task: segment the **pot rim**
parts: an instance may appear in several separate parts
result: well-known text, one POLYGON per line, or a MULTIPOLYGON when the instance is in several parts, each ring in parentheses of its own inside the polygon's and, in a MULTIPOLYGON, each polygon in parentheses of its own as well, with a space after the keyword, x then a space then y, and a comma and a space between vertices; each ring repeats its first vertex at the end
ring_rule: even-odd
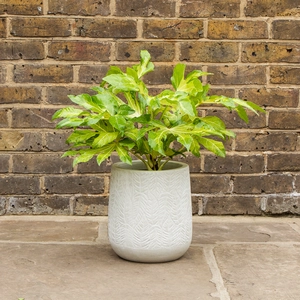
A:
POLYGON ((186 169, 184 168, 189 168, 189 165, 185 163, 177 161, 170 161, 166 164, 164 169, 162 170, 147 170, 147 169, 143 162, 139 160, 132 160, 132 165, 122 162, 117 162, 112 165, 112 168, 115 169, 125 170, 129 172, 148 172, 146 173, 155 172, 174 172, 175 170, 186 169))

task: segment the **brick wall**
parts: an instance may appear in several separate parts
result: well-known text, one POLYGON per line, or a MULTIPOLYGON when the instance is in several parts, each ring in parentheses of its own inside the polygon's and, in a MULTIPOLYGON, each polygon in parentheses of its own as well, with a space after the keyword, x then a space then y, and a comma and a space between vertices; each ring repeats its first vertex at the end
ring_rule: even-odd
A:
POLYGON ((90 86, 99 83, 109 64, 130 65, 138 60, 140 48, 150 50, 158 72, 147 75, 147 83, 155 89, 167 86, 174 64, 179 61, 186 63, 189 69, 199 68, 216 74, 206 79, 211 84, 213 92, 249 99, 265 107, 267 113, 258 117, 251 115, 249 126, 243 123, 233 114, 218 108, 203 109, 203 113, 219 115, 225 119, 228 127, 236 131, 237 139, 226 144, 228 156, 224 160, 206 152, 198 159, 189 156, 184 160, 190 163, 194 214, 248 214, 255 215, 291 213, 300 215, 300 110, 299 106, 300 60, 300 11, 299 0, 151 0, 81 0, 1 0, 0 8, 0 214, 34 214, 107 215, 109 176, 111 161, 98 168, 95 162, 80 165, 73 170, 71 159, 59 157, 66 148, 64 141, 69 132, 55 129, 51 117, 55 110, 70 103, 66 95, 87 92, 90 86))

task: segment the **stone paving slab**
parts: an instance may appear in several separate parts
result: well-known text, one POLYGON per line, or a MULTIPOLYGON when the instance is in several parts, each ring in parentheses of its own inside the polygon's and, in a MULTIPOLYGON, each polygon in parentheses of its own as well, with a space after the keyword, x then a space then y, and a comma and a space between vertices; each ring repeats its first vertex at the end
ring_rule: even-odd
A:
POLYGON ((123 260, 115 255, 109 246, 93 245, 79 245, 61 244, 57 245, 25 244, 8 244, 0 243, 0 267, 1 273, 6 275, 0 277, 0 299, 7 300, 16 300, 20 297, 30 300, 87 300, 100 299, 107 300, 122 299, 138 300, 145 299, 154 300, 161 299, 180 300, 195 299, 204 300, 219 299, 209 296, 217 291, 214 284, 210 282, 212 275, 200 247, 191 247, 184 257, 174 262, 159 264, 146 264, 134 263, 123 260))
POLYGON ((287 245, 283 246, 273 245, 255 245, 251 244, 245 245, 232 245, 228 246, 223 244, 214 248, 214 253, 226 288, 232 300, 300 300, 300 245, 287 245))

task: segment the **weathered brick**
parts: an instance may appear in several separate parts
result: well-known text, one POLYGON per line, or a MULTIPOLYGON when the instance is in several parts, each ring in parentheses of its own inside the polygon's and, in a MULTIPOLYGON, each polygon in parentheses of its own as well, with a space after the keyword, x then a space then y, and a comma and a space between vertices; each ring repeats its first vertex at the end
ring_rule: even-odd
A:
POLYGON ((1 66, 0 64, 0 83, 5 83, 6 79, 6 75, 7 73, 6 68, 5 66, 1 66))
MULTIPOLYGON (((7 25, 6 21, 6 18, 0 18, 0 38, 2 38, 6 37, 6 23, 7 25)), ((1 9, 1 5, 0 3, 0 7, 1 9)))
POLYGON ((44 17, 40 18, 32 18, 27 17, 23 18, 13 18, 11 21, 11 35, 21 37, 66 37, 71 36, 71 25, 69 20, 61 18, 48 18, 44 17))
POLYGON ((293 176, 288 174, 270 174, 272 175, 252 176, 234 176, 233 180, 234 184, 233 193, 242 194, 251 194, 272 193, 272 194, 279 193, 289 193, 293 191, 293 176))
POLYGON ((48 57, 53 58, 58 60, 73 61, 109 61, 110 51, 110 44, 105 42, 92 42, 70 41, 63 42, 59 41, 50 43, 48 57))
POLYGON ((212 88, 214 87, 210 88, 208 95, 222 95, 233 98, 234 96, 235 98, 235 91, 234 89, 226 88, 212 88))
POLYGON ((270 171, 300 171, 300 154, 296 153, 277 153, 273 154, 269 154, 267 158, 267 170, 270 171))
POLYGON ((269 128, 274 129, 299 129, 300 127, 300 111, 294 111, 296 110, 290 111, 278 111, 274 110, 269 112, 269 128))
POLYGON ((294 84, 298 85, 300 81, 300 68, 289 66, 271 66, 270 69, 270 81, 271 83, 280 84, 294 84))
POLYGON ((268 34, 267 23, 264 21, 242 21, 238 20, 232 21, 209 20, 208 25, 208 38, 211 39, 260 39, 267 38, 268 34))
POLYGON ((9 131, 4 131, 0 132, 0 152, 1 150, 8 151, 10 150, 15 151, 41 151, 42 149, 42 134, 39 132, 25 132, 13 130, 7 130, 9 131))
POLYGON ((39 60, 44 58, 44 47, 42 42, 36 41, 3 41, 1 42, 0 43, 0 59, 3 60, 11 60, 26 59, 31 60, 29 59, 39 60))
POLYGON ((300 215, 300 197, 298 196, 283 196, 279 195, 273 196, 274 195, 266 197, 267 198, 263 199, 261 209, 262 209, 264 213, 273 215, 288 214, 300 215))
POLYGON ((140 50, 147 50, 151 53, 152 61, 162 61, 164 62, 173 61, 175 57, 175 42, 120 42, 116 44, 116 56, 117 60, 126 61, 140 61, 140 50))
POLYGON ((252 101, 261 106, 284 107, 298 107, 299 97, 299 90, 295 89, 276 88, 272 89, 260 88, 244 88, 239 91, 239 97, 247 100, 252 101))
POLYGON ((4 14, 4 13, 16 15, 39 15, 43 13, 43 1, 41 0, 10 0, 8 1, 1 1, 0 6, 0 14, 4 14))
POLYGON ((102 194, 104 191, 104 178, 100 176, 92 175, 93 176, 88 175, 82 176, 70 176, 46 176, 45 181, 44 188, 46 193, 51 194, 57 193, 58 194, 102 194))
POLYGON ((82 196, 80 197, 76 197, 74 211, 74 215, 82 215, 80 216, 86 215, 103 216, 107 216, 108 212, 108 198, 107 196, 103 196, 91 197, 82 196))
POLYGON ((8 204, 7 214, 10 215, 31 215, 29 214, 38 215, 44 214, 51 215, 70 215, 70 208, 69 201, 70 197, 62 196, 50 196, 46 197, 40 196, 26 196, 28 197, 21 196, 17 197, 13 196, 11 197, 6 197, 8 204))
POLYGON ((38 177, 36 176, 27 175, 25 176, 12 175, 8 176, 1 176, 0 179, 0 195, 36 195, 41 193, 40 188, 40 181, 38 177))
MULTIPOLYGON (((0 173, 8 173, 9 171, 9 161, 10 157, 9 155, 5 155, 1 154, 0 157, 0 173)), ((1 142, 1 132, 0 134, 0 144, 1 142)))
POLYGON ((297 144, 297 133, 291 132, 256 132, 258 133, 252 132, 238 132, 236 136, 236 143, 235 150, 238 151, 295 151, 297 144))
POLYGON ((24 65, 16 65, 14 68, 14 81, 18 83, 47 83, 45 82, 54 83, 67 83, 72 82, 73 78, 73 69, 71 65, 31 65, 28 64, 24 65))
POLYGON ((188 42, 180 43, 180 61, 201 62, 212 62, 216 63, 235 62, 238 60, 239 54, 238 44, 231 42, 202 42, 196 41, 198 42, 188 42))
POLYGON ((242 45, 242 62, 249 63, 247 62, 256 63, 265 63, 284 62, 295 63, 300 62, 300 45, 290 43, 286 44, 278 43, 247 43, 242 45))
POLYGON ((191 176, 191 192, 196 194, 203 193, 211 193, 215 194, 222 193, 229 193, 231 189, 230 182, 230 176, 222 175, 197 175, 195 176, 191 176))
POLYGON ((16 108, 12 110, 12 128, 54 128, 56 123, 52 121, 52 116, 55 112, 57 110, 53 109, 41 109, 31 108, 33 109, 27 108, 16 108))
POLYGON ((150 39, 156 38, 161 39, 198 39, 203 36, 203 20, 188 20, 190 21, 169 19, 169 20, 164 19, 160 19, 152 20, 154 19, 149 19, 144 21, 143 26, 143 37, 150 39))
POLYGON ((4 86, 0 86, 0 103, 2 104, 15 103, 26 103, 37 104, 41 102, 41 88, 37 87, 22 87, 4 86))
POLYGON ((0 197, 0 216, 5 214, 6 212, 6 198, 4 197, 0 197))
POLYGON ((295 190, 298 194, 300 191, 300 175, 296 175, 295 178, 295 190))
POLYGON ((257 115, 251 112, 248 112, 249 122, 247 123, 240 119, 235 111, 230 111, 227 109, 207 109, 206 111, 206 115, 211 115, 216 116, 220 118, 225 122, 226 126, 228 129, 239 128, 265 128, 266 126, 266 115, 261 113, 262 114, 257 115))
POLYGON ((238 173, 242 174, 255 173, 261 173, 265 170, 264 162, 264 156, 259 154, 255 155, 236 155, 229 154, 224 158, 219 157, 212 155, 207 154, 204 158, 204 172, 213 173, 238 173))
POLYGON ((66 140, 70 134, 72 132, 68 131, 66 131, 61 132, 51 132, 45 133, 45 144, 43 144, 43 145, 46 150, 58 152, 59 151, 66 151, 69 147, 66 142, 66 140))
POLYGON ((68 86, 51 86, 47 87, 47 94, 46 99, 47 97, 47 103, 57 105, 55 104, 71 105, 72 103, 70 99, 69 100, 68 95, 76 95, 84 93, 93 93, 90 89, 90 87, 86 87, 76 86, 66 85, 68 86))
POLYGON ((263 17, 286 16, 291 16, 296 15, 300 12, 298 5, 299 4, 298 0, 284 0, 286 1, 278 0, 263 0, 265 1, 257 0, 253 0, 251 1, 247 1, 247 4, 244 11, 245 11, 245 15, 248 17, 263 17))
MULTIPOLYGON (((79 77, 78 81, 82 83, 97 84, 101 82, 103 77, 105 76, 109 68, 107 65, 99 65, 95 66, 85 65, 84 66, 80 66, 79 71, 79 77)), ((93 92, 90 89, 89 93, 93 92)))
POLYGON ((231 196, 222 196, 204 197, 203 202, 204 202, 204 206, 203 210, 204 214, 211 215, 261 215, 262 213, 260 207, 261 200, 259 196, 231 196))
POLYGON ((173 66, 167 65, 159 65, 161 66, 156 66, 153 72, 147 74, 144 78, 146 84, 152 85, 167 84, 171 84, 171 83, 170 79, 173 73, 173 66))
POLYGON ((112 164, 120 161, 120 160, 116 153, 113 153, 110 157, 110 158, 106 160, 99 166, 96 161, 96 159, 93 159, 88 162, 87 163, 79 164, 77 168, 77 172, 80 174, 91 173, 110 173, 112 164))
MULTIPOLYGON (((198 214, 201 215, 203 214, 202 210, 203 212, 202 205, 202 198, 198 196, 192 195, 192 214, 194 215, 198 214)), ((0 200, 1 202, 1 197, 0 200)))
POLYGON ((34 174, 39 173, 46 174, 67 173, 72 172, 72 158, 61 158, 61 154, 14 154, 12 157, 13 165, 12 169, 14 173, 30 173, 34 174))
MULTIPOLYGON (((299 40, 300 38, 299 25, 300 27, 300 20, 277 20, 272 23, 272 27, 273 37, 274 39, 293 40, 299 40)), ((293 54, 295 55, 295 52, 299 51, 299 47, 293 54)), ((299 14, 300 12, 300 6, 299 8, 299 14)))
POLYGON ((218 18, 225 18, 223 17, 232 18, 236 18, 240 16, 240 10, 239 8, 240 4, 240 0, 225 0, 221 1, 217 0, 206 1, 192 0, 182 0, 180 8, 180 17, 195 18, 205 18, 209 17, 218 18))
POLYGON ((144 1, 136 0, 116 0, 116 11, 114 15, 127 17, 127 16, 150 17, 175 17, 175 0, 142 0, 144 1))
POLYGON ((189 169, 190 173, 200 173, 201 171, 201 158, 196 157, 188 153, 185 157, 181 156, 176 156, 175 155, 174 160, 185 163, 189 165, 189 169))
POLYGON ((137 38, 137 24, 135 20, 113 19, 108 19, 76 19, 76 36, 99 38, 137 38))
POLYGON ((106 16, 110 14, 110 0, 100 0, 102 1, 94 0, 93 1, 87 0, 76 1, 72 0, 49 0, 48 7, 48 14, 54 14, 77 15, 84 15, 88 16, 90 15, 94 16, 95 15, 99 15, 106 16))
POLYGON ((0 109, 0 128, 4 128, 8 127, 9 123, 8 118, 7 112, 8 114, 8 110, 4 109, 0 109))
POLYGON ((210 84, 221 85, 241 85, 260 84, 262 85, 266 83, 266 70, 264 66, 260 66, 256 65, 254 66, 250 65, 246 66, 243 65, 239 66, 209 66, 207 71, 214 74, 208 77, 208 81, 210 84))

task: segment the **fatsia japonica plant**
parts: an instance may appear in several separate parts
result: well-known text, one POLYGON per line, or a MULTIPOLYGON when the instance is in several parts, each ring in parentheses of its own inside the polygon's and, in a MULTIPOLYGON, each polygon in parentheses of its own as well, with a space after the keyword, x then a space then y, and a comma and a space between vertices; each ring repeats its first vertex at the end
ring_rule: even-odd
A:
POLYGON ((115 66, 111 67, 99 86, 92 87, 96 94, 69 95, 70 100, 80 107, 72 106, 60 109, 53 115, 53 119, 63 118, 55 127, 60 128, 72 128, 73 130, 67 141, 71 148, 62 156, 74 156, 73 165, 83 162, 87 162, 95 156, 99 165, 111 156, 113 152, 117 153, 121 161, 131 164, 133 156, 142 161, 148 170, 162 170, 165 164, 177 155, 184 155, 189 152, 198 157, 200 156, 200 148, 203 147, 221 157, 225 157, 225 151, 223 140, 236 137, 234 132, 226 129, 223 121, 215 116, 199 116, 198 109, 201 105, 221 105, 231 110, 236 111, 241 119, 248 123, 247 110, 257 113, 265 111, 253 102, 216 95, 208 96, 209 84, 203 85, 199 77, 211 74, 198 70, 194 70, 185 76, 185 65, 180 63, 175 66, 171 80, 173 89, 167 89, 156 95, 150 95, 146 86, 142 79, 144 75, 155 69, 148 51, 142 50, 140 54, 141 58, 139 64, 127 68, 123 73, 120 68, 115 66))

